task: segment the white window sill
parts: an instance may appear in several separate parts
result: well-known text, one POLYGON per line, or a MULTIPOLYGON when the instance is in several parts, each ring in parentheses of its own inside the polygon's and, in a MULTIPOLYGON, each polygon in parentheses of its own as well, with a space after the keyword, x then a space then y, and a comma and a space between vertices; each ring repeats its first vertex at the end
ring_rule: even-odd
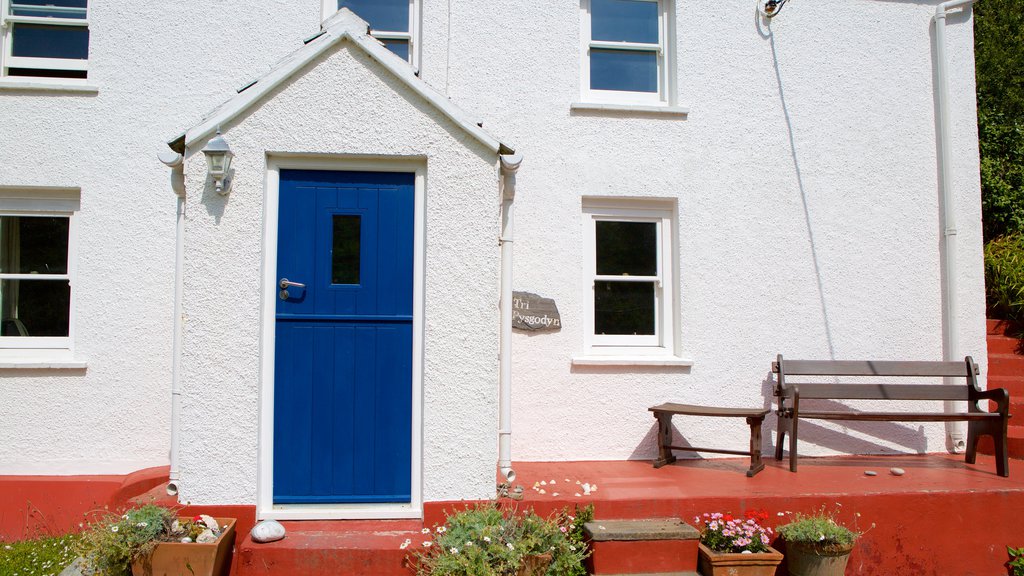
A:
POLYGON ((75 93, 90 94, 95 94, 99 92, 99 87, 95 85, 76 82, 65 82, 58 79, 48 79, 24 77, 19 77, 16 79, 12 77, 0 78, 0 91, 16 90, 29 91, 41 91, 75 93))
POLYGON ((0 360, 0 369, 15 369, 19 370, 28 369, 51 370, 81 370, 87 368, 87 362, 83 361, 59 360, 49 360, 40 359, 34 360, 10 361, 0 360))
POLYGON ((583 355, 585 356, 573 356, 571 365, 578 366, 643 366, 690 367, 695 363, 691 360, 673 356, 617 355, 613 356, 583 355))
POLYGON ((660 114, 670 116, 685 116, 689 114, 689 108, 680 106, 654 105, 588 102, 573 102, 570 106, 571 110, 606 112, 631 112, 647 114, 660 114))

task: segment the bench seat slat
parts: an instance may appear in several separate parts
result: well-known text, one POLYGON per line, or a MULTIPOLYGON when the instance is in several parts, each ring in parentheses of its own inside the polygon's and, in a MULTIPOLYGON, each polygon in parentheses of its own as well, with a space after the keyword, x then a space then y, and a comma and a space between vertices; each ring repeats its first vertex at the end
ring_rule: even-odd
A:
POLYGON ((772 410, 766 409, 734 408, 702 406, 673 403, 666 403, 649 408, 649 411, 657 413, 662 412, 674 414, 716 417, 762 417, 768 414, 772 410))
POLYGON ((935 422, 958 421, 977 421, 1002 418, 1001 414, 981 412, 977 413, 912 413, 890 412, 818 412, 799 410, 799 418, 806 419, 851 420, 862 421, 892 421, 935 422))
POLYGON ((835 361, 817 360, 784 360, 784 370, 787 375, 862 376, 956 376, 967 377, 966 363, 962 362, 916 361, 862 361, 840 360, 835 361))
POLYGON ((954 386, 931 384, 884 384, 866 383, 844 384, 810 383, 798 383, 786 382, 786 389, 793 387, 798 388, 802 399, 881 399, 904 400, 961 400, 965 401, 969 399, 969 390, 967 386, 962 384, 954 386))

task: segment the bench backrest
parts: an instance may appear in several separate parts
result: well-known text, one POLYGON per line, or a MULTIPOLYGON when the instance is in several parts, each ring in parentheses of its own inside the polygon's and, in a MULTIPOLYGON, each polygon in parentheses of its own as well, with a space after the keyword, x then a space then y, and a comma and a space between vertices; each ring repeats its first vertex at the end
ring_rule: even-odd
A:
POLYGON ((963 378, 963 384, 952 385, 934 384, 898 384, 866 382, 846 383, 798 383, 801 398, 835 399, 949 400, 970 400, 977 389, 978 367, 969 355, 963 362, 911 361, 785 360, 780 354, 771 368, 777 375, 776 395, 780 395, 784 386, 794 384, 786 382, 786 377, 794 375, 814 376, 891 377, 950 377, 963 378))

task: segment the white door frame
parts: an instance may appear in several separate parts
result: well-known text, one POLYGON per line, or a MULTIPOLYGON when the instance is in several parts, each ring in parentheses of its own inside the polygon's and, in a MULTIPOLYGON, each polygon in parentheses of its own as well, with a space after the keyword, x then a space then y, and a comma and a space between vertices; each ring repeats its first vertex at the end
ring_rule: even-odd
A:
POLYGON ((289 153, 268 153, 264 199, 261 365, 257 498, 257 519, 363 519, 422 518, 422 409, 425 227, 425 185, 427 161, 425 157, 396 157, 329 155, 305 155, 289 153), (275 330, 276 306, 278 295, 276 272, 278 232, 280 173, 281 169, 296 169, 346 171, 400 172, 415 173, 414 194, 414 241, 412 381, 411 498, 410 503, 354 504, 301 504, 273 505, 275 330))

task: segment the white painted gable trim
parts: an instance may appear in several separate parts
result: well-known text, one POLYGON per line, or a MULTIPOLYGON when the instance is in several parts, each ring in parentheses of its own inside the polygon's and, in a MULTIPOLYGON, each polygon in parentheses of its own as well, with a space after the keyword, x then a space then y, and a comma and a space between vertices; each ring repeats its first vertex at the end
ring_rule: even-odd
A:
POLYGON ((272 71, 241 91, 237 95, 215 110, 200 123, 168 143, 171 148, 189 155, 195 152, 194 145, 213 135, 220 126, 227 124, 245 112, 262 98, 291 77, 308 64, 342 41, 349 40, 400 80, 414 92, 425 99, 451 119, 454 123, 495 153, 507 154, 514 152, 513 148, 501 142, 486 132, 464 111, 439 92, 417 77, 413 68, 409 63, 393 53, 369 34, 369 24, 345 7, 322 23, 323 30, 321 34, 308 41, 304 46, 287 57, 272 71))

